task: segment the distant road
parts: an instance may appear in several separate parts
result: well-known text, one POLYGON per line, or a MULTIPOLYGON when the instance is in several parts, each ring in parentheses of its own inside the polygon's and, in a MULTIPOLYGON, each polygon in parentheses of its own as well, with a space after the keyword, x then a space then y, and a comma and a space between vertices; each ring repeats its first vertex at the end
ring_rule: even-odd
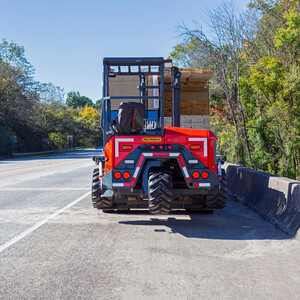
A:
POLYGON ((91 157, 101 150, 85 150, 46 158, 32 159, 27 158, 0 161, 0 299, 300 299, 300 243, 274 227, 249 209, 231 200, 226 208, 213 214, 187 214, 182 211, 176 211, 168 216, 149 215, 147 211, 134 211, 129 213, 105 214, 92 208, 90 197, 91 175, 94 167, 91 157))

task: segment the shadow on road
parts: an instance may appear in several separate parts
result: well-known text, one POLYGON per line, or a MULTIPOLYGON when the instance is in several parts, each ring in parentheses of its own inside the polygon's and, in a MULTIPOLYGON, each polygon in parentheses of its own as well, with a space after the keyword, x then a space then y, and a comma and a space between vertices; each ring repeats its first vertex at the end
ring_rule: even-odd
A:
POLYGON ((146 211, 137 211, 129 214, 149 216, 150 217, 143 220, 120 221, 119 224, 139 226, 153 226, 154 231, 160 234, 180 234, 188 238, 210 239, 231 240, 263 240, 268 239, 275 240, 290 239, 291 237, 262 219, 251 210, 240 205, 243 212, 240 215, 237 210, 236 204, 233 205, 230 205, 223 210, 214 212, 214 214, 203 214, 199 213, 189 214, 183 211, 174 212, 167 218, 154 217, 146 211), (164 230, 163 226, 171 229, 171 233, 169 230, 164 230))

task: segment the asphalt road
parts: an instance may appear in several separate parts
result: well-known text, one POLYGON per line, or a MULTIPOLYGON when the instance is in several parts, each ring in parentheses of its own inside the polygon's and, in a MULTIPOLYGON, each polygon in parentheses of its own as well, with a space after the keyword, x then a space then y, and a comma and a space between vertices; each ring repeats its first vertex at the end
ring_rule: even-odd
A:
POLYGON ((188 214, 182 211, 176 211, 168 216, 152 216, 146 211, 112 214, 105 214, 92 208, 89 192, 92 171, 94 167, 91 157, 98 151, 90 150, 39 159, 23 159, 0 161, 0 299, 300 299, 300 241, 295 240, 265 221, 255 213, 239 203, 230 200, 226 208, 213 214, 188 214))

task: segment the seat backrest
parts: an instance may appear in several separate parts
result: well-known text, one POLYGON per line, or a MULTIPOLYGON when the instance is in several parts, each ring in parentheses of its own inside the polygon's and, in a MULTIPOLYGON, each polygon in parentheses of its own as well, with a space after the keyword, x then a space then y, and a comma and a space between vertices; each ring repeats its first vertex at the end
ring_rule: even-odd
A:
POLYGON ((118 113, 117 117, 113 120, 112 125, 113 128, 115 132, 122 134, 127 134, 140 132, 144 127, 144 106, 142 103, 132 102, 121 102, 118 113))

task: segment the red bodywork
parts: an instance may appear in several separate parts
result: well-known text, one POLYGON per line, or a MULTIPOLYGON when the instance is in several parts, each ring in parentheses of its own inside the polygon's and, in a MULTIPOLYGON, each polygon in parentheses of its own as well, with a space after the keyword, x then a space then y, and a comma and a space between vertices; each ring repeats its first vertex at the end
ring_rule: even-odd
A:
MULTIPOLYGON (((188 149, 208 168, 217 173, 217 167, 214 160, 214 144, 217 139, 215 135, 210 130, 189 129, 174 127, 165 127, 165 137, 153 136, 112 136, 105 146, 105 156, 107 160, 105 163, 105 174, 112 170, 130 154, 134 150, 139 146, 143 144, 156 145, 168 145, 172 146, 172 144, 181 145, 185 146, 188 149), (132 150, 123 150, 122 145, 132 145, 132 150), (200 150, 191 150, 190 145, 200 145, 200 150)), ((170 151, 163 150, 158 152, 153 153, 153 156, 168 156, 172 152, 170 151)), ((182 167, 184 164, 181 155, 177 155, 182 167)), ((144 158, 143 154, 138 163, 138 167, 140 167, 144 158)))

